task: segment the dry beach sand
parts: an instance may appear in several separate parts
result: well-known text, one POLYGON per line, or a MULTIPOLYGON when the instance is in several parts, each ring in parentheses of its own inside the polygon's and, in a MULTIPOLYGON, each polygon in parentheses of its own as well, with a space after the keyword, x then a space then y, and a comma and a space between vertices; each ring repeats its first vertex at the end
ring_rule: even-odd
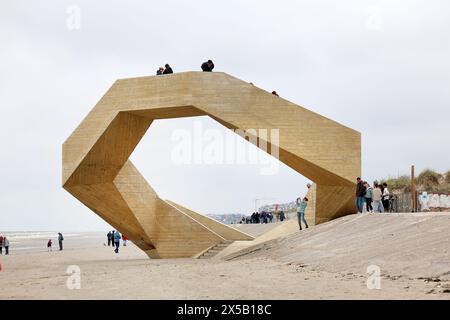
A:
POLYGON ((45 252, 13 253, 9 256, 0 256, 3 269, 0 273, 0 299, 450 299, 450 214, 401 214, 349 216, 284 237, 244 248, 240 252, 222 258, 206 259, 150 260, 132 244, 121 248, 120 254, 115 255, 110 247, 105 247, 99 234, 98 246, 92 246, 92 239, 86 247, 68 248, 62 252, 45 252), (366 283, 368 278, 367 267, 373 264, 379 265, 381 272, 380 290, 369 290, 366 283), (67 268, 72 265, 79 266, 81 273, 81 289, 71 291, 67 286, 68 279, 67 268))

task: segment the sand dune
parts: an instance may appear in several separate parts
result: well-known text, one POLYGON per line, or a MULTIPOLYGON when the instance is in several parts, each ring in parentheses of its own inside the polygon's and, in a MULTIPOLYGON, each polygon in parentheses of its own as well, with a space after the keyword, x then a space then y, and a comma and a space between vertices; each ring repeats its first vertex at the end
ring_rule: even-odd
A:
POLYGON ((284 263, 317 265, 327 271, 346 271, 361 272, 370 265, 378 265, 384 273, 410 277, 450 277, 450 215, 446 213, 418 213, 416 214, 375 214, 353 215, 338 219, 307 230, 303 232, 296 232, 291 235, 253 246, 229 255, 227 259, 235 257, 267 257, 284 263))

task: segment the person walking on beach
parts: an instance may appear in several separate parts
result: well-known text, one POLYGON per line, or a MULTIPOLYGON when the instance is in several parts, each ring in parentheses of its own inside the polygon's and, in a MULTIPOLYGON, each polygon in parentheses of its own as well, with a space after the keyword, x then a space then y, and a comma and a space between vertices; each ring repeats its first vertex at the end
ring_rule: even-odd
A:
POLYGON ((3 244, 4 238, 2 234, 0 234, 0 255, 4 254, 2 253, 3 249, 3 244))
POLYGON ((373 205, 373 212, 383 213, 384 211, 383 205, 382 202, 382 193, 380 185, 379 185, 376 183, 375 183, 373 191, 373 197, 372 195, 373 202, 372 207, 373 205))
POLYGON ((112 235, 111 231, 109 231, 107 235, 107 238, 108 246, 111 246, 112 242, 113 242, 112 235))
POLYGON ((123 245, 123 246, 127 246, 127 242, 128 238, 124 235, 122 235, 123 245))
POLYGON ((296 202, 297 206, 297 215, 298 219, 299 229, 302 230, 302 220, 305 225, 306 228, 308 228, 308 226, 307 222, 305 218, 305 211, 307 206, 308 198, 306 197, 304 197, 302 201, 301 198, 297 198, 296 202))
POLYGON ((366 190, 365 196, 366 208, 367 212, 372 212, 373 210, 372 204, 373 190, 367 182, 365 182, 365 186, 366 190))
POLYGON ((47 250, 48 252, 52 251, 52 241, 50 238, 47 243, 47 250))
POLYGON ((208 61, 203 63, 201 66, 202 71, 205 72, 212 72, 214 68, 215 67, 213 62, 212 60, 208 60, 208 61))
POLYGON ((117 231, 115 231, 114 236, 114 240, 115 248, 114 252, 117 253, 119 253, 120 242, 121 236, 119 232, 117 231))
POLYGON ((165 69, 163 73, 164 75, 169 74, 173 74, 173 71, 169 64, 166 64, 165 67, 165 69))
POLYGON ((365 199, 365 197, 366 189, 364 185, 364 181, 359 177, 357 178, 356 195, 356 206, 359 214, 363 212, 363 206, 365 199))
POLYGON ((59 247, 59 251, 62 251, 63 249, 63 242, 64 238, 62 234, 60 233, 58 233, 58 239, 59 247))
POLYGON ((9 255, 9 241, 6 236, 5 236, 3 240, 3 245, 5 249, 5 255, 9 255))

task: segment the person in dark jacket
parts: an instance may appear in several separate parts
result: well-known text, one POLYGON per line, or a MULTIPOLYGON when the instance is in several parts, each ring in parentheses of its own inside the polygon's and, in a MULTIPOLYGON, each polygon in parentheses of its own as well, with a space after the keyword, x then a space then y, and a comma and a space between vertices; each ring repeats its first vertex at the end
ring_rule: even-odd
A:
POLYGON ((201 67, 204 73, 205 72, 212 72, 215 66, 214 65, 214 64, 212 60, 208 60, 208 61, 203 63, 201 66, 201 67))
POLYGON ((254 223, 259 224, 260 222, 261 214, 258 212, 256 212, 255 215, 255 220, 256 222, 254 223))
POLYGON ((58 233, 58 237, 59 249, 61 252, 63 249, 63 242, 64 238, 62 234, 60 233, 58 233))
POLYGON ((359 177, 357 178, 356 193, 356 206, 359 214, 363 212, 363 208, 365 201, 366 188, 364 185, 364 181, 359 177))
POLYGON ((162 75, 164 73, 164 69, 165 68, 161 67, 157 70, 156 75, 162 75))
POLYGON ((107 235, 108 246, 111 246, 112 240, 112 234, 110 230, 107 235))
POLYGON ((167 64, 165 65, 165 69, 163 73, 164 74, 173 74, 173 71, 169 64, 167 64))

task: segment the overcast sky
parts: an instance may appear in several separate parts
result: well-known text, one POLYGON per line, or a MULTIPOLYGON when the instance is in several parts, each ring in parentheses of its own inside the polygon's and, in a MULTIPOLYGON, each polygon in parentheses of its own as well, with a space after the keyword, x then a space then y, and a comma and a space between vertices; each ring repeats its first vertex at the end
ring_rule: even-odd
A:
MULTIPOLYGON (((175 72, 198 70, 203 60, 214 59, 217 71, 223 71, 270 91, 275 90, 285 98, 361 132, 363 147, 363 177, 368 180, 408 173, 411 164, 416 164, 418 171, 428 167, 441 172, 450 169, 450 137, 450 4, 447 0, 369 1, 358 0, 264 1, 260 0, 218 1, 76 1, 12 1, 0 0, 0 126, 1 147, 0 168, 0 231, 14 230, 103 230, 109 226, 61 188, 61 145, 117 78, 154 75, 156 68, 170 62, 175 72)), ((175 165, 170 159, 174 147, 173 132, 180 129, 193 130, 194 126, 225 130, 209 118, 156 121, 132 156, 133 161, 160 195, 205 214, 238 212, 251 213, 258 198, 258 205, 290 201, 305 192, 306 179, 282 164, 277 175, 263 176, 259 165, 175 165)))

